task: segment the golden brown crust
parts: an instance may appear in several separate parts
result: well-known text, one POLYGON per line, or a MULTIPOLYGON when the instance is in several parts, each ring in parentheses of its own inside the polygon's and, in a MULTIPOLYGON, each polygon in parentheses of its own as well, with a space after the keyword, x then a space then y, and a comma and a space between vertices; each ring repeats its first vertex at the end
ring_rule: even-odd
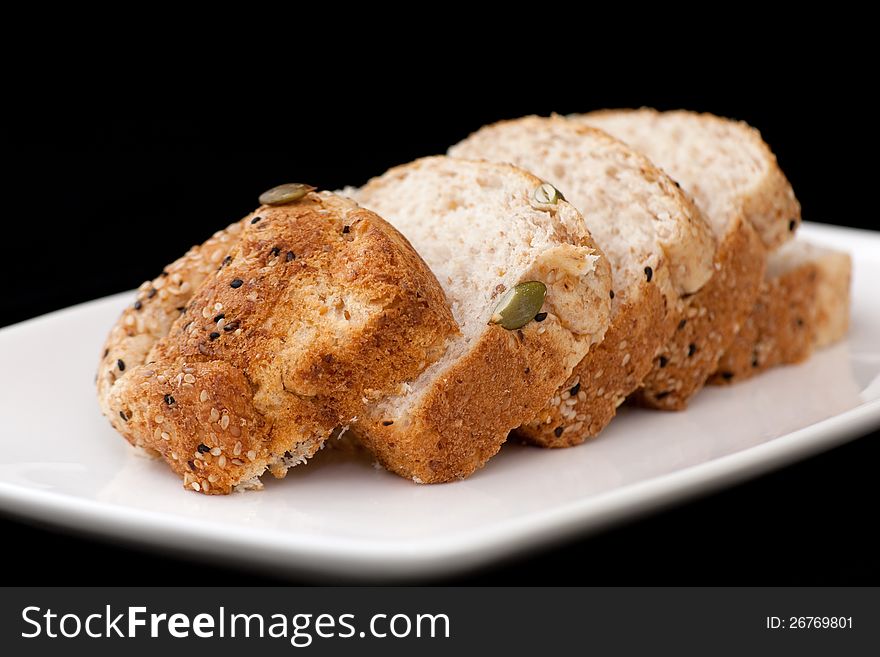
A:
MULTIPOLYGON (((657 283, 657 278, 652 278, 652 283, 643 283, 634 298, 638 302, 621 304, 602 342, 594 347, 574 369, 571 375, 533 421, 518 428, 514 434, 526 442, 543 447, 557 448, 577 445, 598 434, 614 418, 618 407, 630 393, 637 388, 652 367, 655 354, 668 341, 680 318, 680 309, 670 305, 657 283)), ((654 275, 663 276, 663 270, 654 275)))
POLYGON ((762 282, 766 263, 765 251, 759 237, 749 222, 739 217, 719 245, 716 254, 716 273, 702 289, 688 298, 685 315, 676 328, 671 339, 657 356, 652 369, 643 382, 643 386, 633 397, 642 405, 663 410, 681 410, 686 407, 689 399, 702 388, 707 378, 715 371, 717 362, 731 343, 754 304, 762 282))
MULTIPOLYGON (((394 391, 440 355, 446 338, 458 331, 438 282, 404 238, 378 216, 330 194, 312 194, 296 204, 262 208, 238 224, 234 238, 221 241, 225 253, 215 274, 203 276, 188 303, 163 337, 155 332, 138 333, 138 324, 127 323, 128 310, 109 339, 102 369, 111 366, 124 348, 131 358, 143 354, 99 389, 102 406, 113 424, 130 442, 163 456, 191 489, 209 493, 227 493, 239 484, 249 484, 267 468, 276 476, 315 453, 334 429, 363 411, 370 395, 394 391)), ((194 280, 191 270, 182 267, 182 279, 194 280)))
POLYGON ((375 454, 382 465, 392 471, 421 483, 440 483, 467 476, 484 465, 500 448, 510 430, 522 422, 521 418, 533 417, 572 368, 570 349, 567 344, 568 331, 549 316, 544 322, 532 322, 517 331, 508 331, 496 325, 489 327, 478 345, 452 367, 432 386, 404 424, 399 421, 386 427, 381 419, 372 419, 369 428, 360 421, 356 426, 357 434, 375 454))
POLYGON ((709 378, 709 383, 720 385, 743 380, 779 364, 801 362, 810 356, 815 334, 814 303, 819 272, 815 264, 809 263, 763 283, 758 300, 735 338, 719 361, 717 371, 709 378))

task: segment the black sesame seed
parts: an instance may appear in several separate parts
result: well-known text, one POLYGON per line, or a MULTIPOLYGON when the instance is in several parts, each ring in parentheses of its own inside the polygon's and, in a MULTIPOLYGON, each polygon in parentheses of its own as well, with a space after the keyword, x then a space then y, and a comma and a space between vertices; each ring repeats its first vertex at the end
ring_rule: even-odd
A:
POLYGON ((794 218, 789 221, 789 230, 790 232, 794 232, 797 226, 797 222, 794 218))
POLYGON ((259 216, 258 216, 254 218, 250 222, 252 225, 257 223, 263 218, 259 216))
POLYGON ((109 348, 105 348, 103 355, 103 357, 105 357, 109 355, 109 348))
POLYGON ((141 310, 142 306, 142 302, 139 300, 138 300, 134 303, 133 308, 136 310, 141 310))
POLYGON ((646 276, 647 282, 650 283, 652 279, 653 275, 653 271, 651 267, 647 265, 644 269, 644 272, 646 276))
POLYGON ((797 327, 802 327, 804 324, 804 320, 801 318, 800 317, 796 318, 797 327))
POLYGON ((213 318, 213 322, 216 323, 225 318, 225 314, 224 313, 220 313, 213 318))
POLYGON ((676 180, 673 179, 672 181, 675 185, 676 187, 681 188, 681 187, 680 183, 676 180))
POLYGON ((151 299, 156 296, 157 292, 156 288, 152 288, 148 293, 147 295, 147 299, 151 299))
POLYGON ((209 452, 210 448, 206 445, 204 443, 200 443, 197 448, 198 452, 203 454, 209 452))
POLYGON ((344 227, 343 225, 342 233, 344 234, 348 234, 350 231, 350 226, 346 225, 344 227))
POLYGON ((697 347, 694 343, 690 343, 688 349, 688 357, 692 357, 696 352, 697 351, 697 347))
POLYGON ((661 392, 656 394, 655 397, 656 400, 661 400, 668 396, 669 395, 671 391, 663 391, 661 392))
POLYGON ((167 395, 164 395, 164 400, 167 406, 168 405, 172 405, 176 402, 173 396, 169 394, 165 394, 167 395))
POLYGON ((167 270, 163 270, 161 273, 161 277, 167 277, 169 274, 167 270))
POLYGON ((523 373, 527 375, 530 374, 530 367, 526 367, 523 373))
POLYGON ((286 254, 286 261, 289 262, 295 259, 295 253, 292 251, 288 251, 286 254))
POLYGON ((548 314, 547 312, 539 312, 533 319, 537 322, 541 322, 545 320, 548 314))
POLYGON ((556 437, 560 437, 565 429, 561 426, 559 426, 554 429, 554 434, 556 437))
POLYGON ((383 427, 384 426, 390 426, 394 423, 392 422, 394 421, 386 420, 382 422, 383 427))
POLYGON ((580 390, 581 386, 580 382, 579 382, 573 386, 570 390, 570 394, 572 397, 577 396, 577 395, 580 390))
POLYGON ((122 359, 118 359, 117 362, 117 366, 120 371, 124 371, 126 367, 125 363, 122 359))
POLYGON ((611 299, 613 299, 615 298, 615 294, 613 290, 610 290, 609 295, 611 299))
POLYGON ((212 332, 209 334, 209 338, 211 341, 215 340, 220 337, 220 333, 218 332, 212 332))
POLYGON ((223 330, 226 332, 230 332, 236 330, 240 325, 239 320, 235 320, 228 323, 224 326, 223 330))
POLYGON ((278 256, 280 252, 280 248, 276 246, 272 248, 270 252, 271 256, 278 256))
POLYGON ((752 360, 751 364, 753 368, 757 368, 759 365, 759 361, 757 357, 756 357, 752 360))
POLYGON ((678 325, 678 330, 682 330, 685 326, 687 322, 687 319, 681 319, 678 325))
POLYGON ((222 262, 220 267, 221 269, 226 266, 232 262, 232 256, 228 255, 227 255, 222 262))
POLYGON ((177 310, 182 314, 186 311, 186 307, 184 306, 182 307, 177 307, 177 310))
POLYGON ((120 411, 119 414, 122 419, 127 422, 129 420, 124 412, 125 411, 120 411))
POLYGON ((190 460, 186 462, 191 470, 195 470, 194 460, 190 460))
POLYGON ((662 368, 666 367, 668 363, 668 359, 665 355, 660 355, 659 358, 659 367, 662 368))
POLYGON ((236 278, 230 283, 230 287, 234 289, 240 288, 243 284, 243 280, 236 278))
POLYGON ((734 376, 734 373, 729 371, 725 371, 721 373, 722 378, 727 381, 731 380, 734 376))

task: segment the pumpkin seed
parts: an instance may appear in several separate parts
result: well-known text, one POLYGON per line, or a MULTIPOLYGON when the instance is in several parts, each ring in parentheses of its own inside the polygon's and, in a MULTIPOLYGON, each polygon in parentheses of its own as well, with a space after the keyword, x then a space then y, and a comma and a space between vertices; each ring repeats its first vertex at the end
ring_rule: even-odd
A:
POLYGON ((280 185, 266 191, 259 196, 259 202, 264 205, 277 206, 292 203, 299 200, 316 188, 307 184, 297 183, 289 183, 280 185))
POLYGON ((515 330, 524 326, 534 319, 541 309, 546 293, 546 287, 544 283, 539 281, 529 281, 521 283, 510 289, 502 296, 495 308, 489 323, 498 324, 508 330, 515 330))
POLYGON ((548 183, 544 183, 535 188, 533 195, 533 200, 537 203, 543 205, 553 205, 557 204, 559 200, 565 200, 564 195, 552 185, 548 183))

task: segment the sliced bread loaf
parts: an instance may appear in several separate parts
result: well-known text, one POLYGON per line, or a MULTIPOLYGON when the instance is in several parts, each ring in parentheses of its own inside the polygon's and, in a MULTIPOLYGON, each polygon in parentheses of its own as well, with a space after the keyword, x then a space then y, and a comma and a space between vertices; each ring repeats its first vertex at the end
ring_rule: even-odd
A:
POLYGON ((683 187, 693 198, 711 225, 716 237, 715 274, 706 286, 689 298, 685 315, 671 339, 657 357, 638 394, 638 399, 647 406, 670 410, 683 409, 712 373, 754 305, 763 279, 767 248, 775 248, 793 234, 800 220, 800 207, 788 182, 777 166, 775 158, 755 130, 742 123, 703 114, 688 112, 661 112, 643 109, 634 111, 607 111, 571 117, 575 122, 599 127, 644 153, 683 187))
POLYGON ((558 117, 544 118, 531 116, 484 127, 449 150, 450 155, 506 162, 525 168, 563 191, 567 200, 581 211, 587 226, 611 263, 613 282, 612 319, 603 341, 592 349, 574 369, 571 376, 534 420, 520 427, 516 433, 529 442, 550 448, 576 445, 599 433, 613 418, 620 403, 637 388, 651 368, 658 350, 669 340, 683 313, 682 295, 689 295, 700 289, 713 274, 714 235, 694 205, 668 177, 637 152, 601 131, 558 117))
POLYGON ((817 349, 837 341, 845 335, 849 322, 851 260, 848 254, 814 245, 801 238, 785 245, 771 255, 759 297, 752 311, 734 340, 719 362, 718 369, 709 381, 714 384, 725 384, 743 380, 776 365, 797 363, 805 360, 817 349))
POLYGON ((544 182, 515 166, 432 156, 391 170, 353 193, 360 204, 382 214, 408 238, 430 266, 443 287, 460 331, 448 340, 443 356, 395 395, 379 398, 352 427, 385 467, 418 482, 441 482, 469 475, 497 452, 511 430, 534 417, 591 347, 602 339, 609 322, 611 277, 607 260, 592 240, 578 211, 563 199, 535 192, 544 182), (513 309, 523 311, 518 322, 508 322, 513 309), (536 290, 547 289, 543 300, 536 290))
POLYGON ((436 278, 403 237, 379 217, 348 200, 326 193, 311 193, 293 204, 262 207, 166 268, 158 278, 141 286, 135 303, 125 311, 108 338, 99 368, 98 395, 101 407, 113 425, 129 442, 165 459, 187 487, 208 494, 228 493, 234 488, 259 487, 258 477, 268 468, 276 478, 314 454, 332 433, 364 410, 364 397, 392 392, 441 356, 446 340, 458 331, 436 278))

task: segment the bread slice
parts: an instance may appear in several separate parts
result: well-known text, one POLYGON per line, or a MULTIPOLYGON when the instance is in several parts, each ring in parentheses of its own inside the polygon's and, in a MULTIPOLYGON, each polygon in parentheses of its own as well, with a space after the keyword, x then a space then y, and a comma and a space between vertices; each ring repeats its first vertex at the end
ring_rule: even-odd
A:
POLYGON ((570 117, 574 121, 603 129, 641 151, 681 185, 693 198, 711 225, 716 237, 715 274, 707 285, 689 299, 686 314, 672 338, 658 356, 637 397, 640 402, 657 409, 683 410, 712 373, 754 305, 763 279, 767 249, 777 247, 793 234, 800 221, 800 207, 788 182, 777 166, 774 156, 755 130, 742 123, 709 115, 682 111, 665 112, 643 109, 632 111, 607 111, 570 117))
POLYGON ((591 350, 574 369, 571 376, 534 420, 520 427, 515 433, 529 442, 546 447, 560 447, 578 444, 600 432, 613 418, 620 403, 637 387, 650 370, 657 351, 669 340, 683 313, 681 297, 698 291, 713 274, 714 235, 694 205, 668 177, 637 152, 601 131, 559 117, 543 118, 533 116, 486 126, 449 150, 450 155, 509 162, 527 169, 556 186, 583 215, 588 228, 610 261, 613 279, 612 318, 603 341, 591 350))
POLYGON ((813 245, 801 238, 785 245, 769 257, 767 270, 757 303, 731 345, 722 357, 710 382, 719 385, 741 381, 776 365, 797 363, 805 360, 817 349, 837 341, 845 335, 849 324, 851 261, 849 254, 813 245))
POLYGON ((533 197, 542 180, 513 166, 433 156, 392 169, 354 193, 360 203, 386 216, 413 244, 439 278, 461 332, 448 340, 444 355, 396 395, 379 400, 353 427, 385 467, 418 482, 441 482, 469 475, 497 452, 511 430, 534 417, 593 344, 601 341, 609 322, 611 278, 608 262, 592 239, 577 209, 565 201, 540 202, 533 197), (533 307, 535 318, 519 328, 506 329, 497 323, 497 307, 508 291, 529 280, 543 282, 547 291, 542 307, 533 307))
POLYGON ((268 468, 276 478, 313 455, 338 428, 363 411, 366 396, 390 393, 441 356, 446 340, 459 331, 435 277, 404 238, 378 216, 330 193, 311 193, 296 203, 274 207, 265 206, 191 251, 140 288, 135 304, 126 310, 108 338, 99 368, 98 395, 104 413, 129 442, 165 459, 187 487, 208 494, 229 493, 233 488, 259 487, 258 477, 268 468))

